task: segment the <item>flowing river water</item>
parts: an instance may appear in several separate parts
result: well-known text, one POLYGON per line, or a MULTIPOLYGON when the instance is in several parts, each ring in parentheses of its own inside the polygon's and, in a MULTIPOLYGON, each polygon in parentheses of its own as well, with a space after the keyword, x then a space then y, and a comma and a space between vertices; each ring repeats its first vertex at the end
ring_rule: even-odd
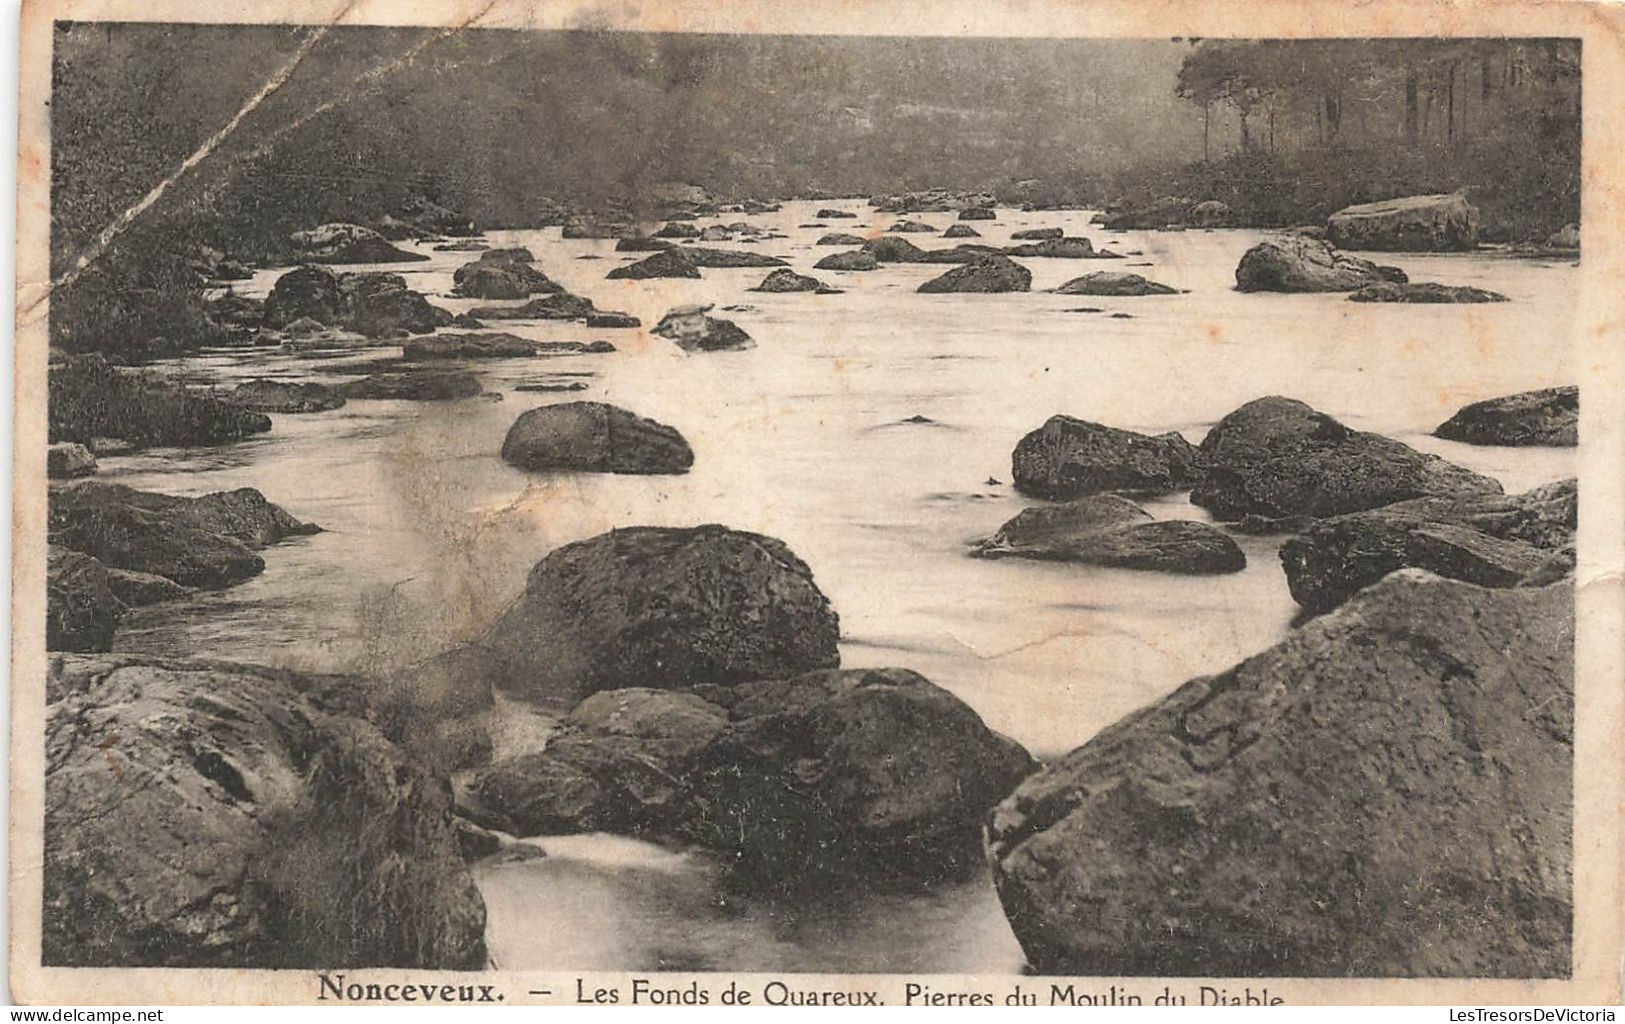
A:
MULTIPOLYGON (((1380 255, 1416 279, 1493 288, 1513 301, 1477 306, 1356 305, 1341 295, 1240 294, 1232 289, 1235 262, 1263 231, 1102 232, 1083 211, 1018 213, 974 224, 986 244, 1004 244, 1013 230, 1058 226, 1130 257, 1112 262, 1031 258, 1032 293, 922 296, 913 289, 947 266, 894 264, 866 274, 812 271, 825 231, 872 234, 899 218, 849 203, 788 203, 774 215, 725 215, 699 224, 744 220, 790 237, 716 247, 761 250, 846 290, 840 295, 750 293, 765 269, 705 270, 701 280, 607 281, 604 274, 625 259, 608 240, 561 240, 559 229, 491 232, 492 245, 528 245, 546 274, 599 306, 641 316, 645 330, 591 330, 572 322, 493 322, 488 326, 538 340, 612 340, 615 354, 542 356, 475 363, 490 397, 449 402, 355 401, 327 414, 275 416, 272 433, 216 449, 155 450, 104 460, 101 478, 180 495, 249 486, 326 532, 267 548, 265 574, 230 590, 139 610, 124 621, 116 650, 215 657, 307 669, 387 671, 475 637, 520 591, 529 568, 554 547, 620 526, 718 523, 780 537, 807 562, 841 617, 843 665, 910 667, 950 690, 1040 758, 1054 757, 1196 675, 1219 671, 1283 638, 1295 612, 1275 552, 1280 538, 1238 536, 1249 566, 1233 576, 1190 577, 966 556, 967 545, 1030 504, 1010 487, 1010 449, 1055 412, 1149 433, 1178 430, 1194 442, 1223 414, 1262 394, 1295 396, 1355 428, 1378 431, 1500 479, 1510 493, 1575 473, 1574 450, 1478 448, 1434 439, 1428 433, 1465 402, 1574 380, 1571 322, 1581 280, 1575 266, 1490 255, 1380 255), (692 472, 676 477, 524 474, 498 458, 505 430, 528 407, 577 399, 605 400, 680 429, 697 453, 692 472), (671 306, 712 301, 757 340, 749 351, 690 355, 646 331, 671 306), (1041 291, 1098 269, 1132 270, 1189 292, 1170 296, 1097 299, 1041 291), (803 228, 819 206, 843 207, 859 217, 803 228), (515 388, 578 381, 585 390, 545 394, 515 388)), ((501 968, 989 972, 1020 970, 1023 959, 986 877, 918 893, 826 893, 770 902, 726 891, 707 857, 606 835, 534 839, 548 858, 480 868, 493 957, 501 968)), ((347 363, 401 354, 391 345, 343 354, 250 348, 199 354, 169 364, 192 381, 225 384, 257 376, 338 382, 347 363)), ((417 247, 433 259, 385 268, 454 313, 489 302, 450 298, 453 270, 476 255, 417 247)), ((536 742, 535 715, 504 704, 498 756, 536 742)), ((1156 518, 1207 518, 1181 495, 1144 503, 1156 518)), ((237 290, 263 296, 282 270, 261 271, 237 290)), ((955 244, 932 235, 907 235, 925 248, 955 244)), ((914 215, 942 229, 953 214, 914 215)))

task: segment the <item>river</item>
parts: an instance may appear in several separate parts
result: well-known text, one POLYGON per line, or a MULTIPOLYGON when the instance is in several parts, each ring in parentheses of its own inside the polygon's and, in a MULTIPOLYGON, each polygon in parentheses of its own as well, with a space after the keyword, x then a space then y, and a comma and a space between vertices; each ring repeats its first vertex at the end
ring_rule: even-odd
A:
MULTIPOLYGON (((236 588, 133 612, 114 643, 122 651, 217 657, 311 670, 388 670, 475 637, 519 592, 529 568, 553 547, 619 526, 718 523, 780 537, 808 562, 841 617, 843 665, 911 667, 950 690, 1040 758, 1056 756, 1195 675, 1218 671, 1282 638, 1294 613, 1271 538, 1237 537, 1250 563, 1240 574, 1197 578, 966 556, 966 547, 1029 504, 1009 487, 1011 447, 1055 412, 1149 433, 1178 429, 1194 442, 1223 414, 1262 394, 1295 396, 1355 427, 1387 434, 1497 478, 1512 492, 1575 474, 1574 450, 1477 448, 1431 438, 1428 432, 1465 402, 1575 380, 1571 327, 1580 281, 1576 266, 1483 255, 1380 255, 1418 279, 1493 288, 1513 301, 1481 306, 1365 305, 1334 295, 1239 294, 1232 289, 1235 263, 1262 231, 1102 232, 1084 211, 1018 213, 973 225, 991 245, 1024 227, 1063 227, 1131 257, 1118 261, 1020 259, 1034 274, 1031 294, 917 295, 914 287, 948 267, 894 264, 869 274, 812 271, 825 231, 872 232, 898 219, 852 203, 788 203, 775 215, 723 215, 788 234, 750 246, 847 290, 839 295, 749 293, 766 270, 704 270, 702 280, 608 281, 614 241, 560 239, 559 229, 491 232, 492 245, 528 245, 547 275, 603 308, 632 312, 650 326, 672 305, 713 301, 758 341, 750 351, 688 355, 648 333, 551 322, 490 324, 535 340, 612 340, 615 354, 542 356, 477 364, 492 398, 447 402, 354 401, 328 414, 276 416, 272 433, 220 449, 154 450, 102 461, 101 479, 184 495, 249 485, 326 532, 266 549, 266 573, 236 588), (528 407, 582 398, 612 402, 680 429, 697 455, 686 476, 527 475, 497 457, 506 428, 528 407), (1100 269, 1135 270, 1188 294, 1097 299, 1043 293, 1073 276, 1100 269), (803 229, 820 205, 847 208, 860 217, 803 229), (575 381, 587 389, 565 394, 516 391, 518 385, 575 381)), ((610 836, 539 839, 548 858, 481 869, 493 956, 502 968, 990 972, 1019 970, 1023 960, 986 879, 918 894, 836 893, 782 905, 727 894, 706 858, 610 836)), ((388 345, 349 355, 258 349, 206 352, 169 364, 192 380, 226 384, 256 376, 335 382, 345 362, 401 354, 388 345)), ((455 313, 488 302, 450 298, 453 270, 476 255, 418 248, 433 259, 386 268, 455 313)), ((534 742, 532 715, 506 704, 498 755, 534 742)), ((1180 495, 1145 503, 1156 518, 1207 518, 1180 495)), ((282 270, 262 270, 237 290, 263 296, 282 270)), ((954 244, 931 235, 907 235, 924 248, 954 244)), ((951 213, 908 216, 945 228, 951 213)))

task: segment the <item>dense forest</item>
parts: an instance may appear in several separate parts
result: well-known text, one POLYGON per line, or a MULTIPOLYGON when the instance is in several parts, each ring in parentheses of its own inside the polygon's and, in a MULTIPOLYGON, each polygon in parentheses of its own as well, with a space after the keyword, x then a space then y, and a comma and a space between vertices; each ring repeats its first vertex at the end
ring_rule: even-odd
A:
POLYGON ((605 206, 653 217, 658 184, 697 183, 722 202, 806 194, 879 194, 930 187, 983 190, 1041 205, 1099 205, 1172 195, 1227 201, 1245 223, 1264 226, 1316 220, 1347 202, 1468 187, 1494 240, 1535 239, 1578 218, 1579 44, 1553 40, 1199 41, 782 37, 472 30, 61 23, 54 36, 52 110, 52 339, 61 347, 153 354, 211 340, 193 255, 205 247, 248 261, 274 258, 290 232, 334 220, 370 224, 420 198, 444 204, 486 227, 541 225, 605 206))

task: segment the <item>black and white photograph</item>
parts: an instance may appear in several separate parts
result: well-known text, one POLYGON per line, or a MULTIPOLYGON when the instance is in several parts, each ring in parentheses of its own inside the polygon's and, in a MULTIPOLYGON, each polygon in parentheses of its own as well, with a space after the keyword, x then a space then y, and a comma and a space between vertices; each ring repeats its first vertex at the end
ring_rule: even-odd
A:
POLYGON ((57 5, 25 10, 18 305, 12 818, 13 991, 22 1001, 121 1002, 113 977, 196 1001, 384 1002, 400 967, 509 1002, 685 1002, 716 1003, 728 976, 774 977, 756 1002, 954 1004, 1031 989, 1040 1003, 1190 1002, 1335 1001, 1318 981, 1449 983, 1377 1001, 1619 999, 1619 587, 1619 198, 1601 201, 1582 124, 1618 120, 1619 22, 1524 16, 1521 31, 1422 30, 1418 13, 1360 34, 1252 32, 1240 6, 1227 35, 1148 18, 1135 34, 1090 30, 1089 4, 1055 5, 1056 31, 980 32, 913 4, 890 31, 738 24, 584 6, 574 23, 492 17, 475 8, 239 21, 197 6, 57 5))

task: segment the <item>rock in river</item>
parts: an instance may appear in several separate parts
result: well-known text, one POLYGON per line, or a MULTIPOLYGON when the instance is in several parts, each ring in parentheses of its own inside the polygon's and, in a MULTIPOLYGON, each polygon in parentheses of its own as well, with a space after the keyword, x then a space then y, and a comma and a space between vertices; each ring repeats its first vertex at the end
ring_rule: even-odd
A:
POLYGON ((469 313, 478 320, 571 320, 582 319, 594 312, 592 300, 566 292, 542 295, 518 306, 477 307, 469 313))
POLYGON ((696 246, 681 250, 695 266, 711 269, 761 268, 786 266, 785 260, 779 258, 762 254, 735 250, 715 249, 696 246))
POLYGON ((670 474, 686 472, 694 462, 691 447, 675 429, 606 403, 581 401, 542 406, 522 414, 507 433, 500 453, 504 461, 532 472, 557 470, 630 474, 670 474))
POLYGON ((484 903, 459 854, 446 781, 408 760, 363 718, 342 711, 323 678, 215 661, 182 661, 130 655, 70 655, 53 658, 47 683, 42 960, 53 966, 318 968, 381 967, 476 970, 486 967, 484 903))
POLYGON ((1029 240, 1034 241, 1061 239, 1064 235, 1064 230, 1057 227, 1043 228, 1026 229, 1015 232, 1010 236, 1012 240, 1019 241, 1029 240))
POLYGON ((996 212, 992 207, 970 206, 960 210, 957 218, 961 221, 990 221, 996 219, 996 212))
POLYGON ((785 676, 838 665, 838 619, 813 580, 810 569, 777 539, 710 525, 685 529, 638 527, 618 530, 556 549, 532 569, 523 595, 493 627, 485 642, 509 666, 501 688, 528 699, 567 707, 597 690, 641 686, 669 689, 785 676))
POLYGON ((467 371, 425 370, 421 371, 377 373, 343 385, 343 394, 352 399, 441 401, 474 397, 483 393, 478 376, 467 371))
POLYGON ((639 261, 614 268, 607 273, 606 279, 624 279, 641 280, 661 278, 697 278, 701 276, 698 267, 690 257, 687 250, 673 248, 659 251, 639 261))
POLYGON ((989 845, 1000 900, 1033 968, 1041 974, 1090 975, 1361 977, 1567 977, 1570 971, 1574 592, 1572 584, 1494 591, 1409 570, 1393 575, 1266 651, 1217 676, 1195 679, 1032 775, 992 815, 989 845))
POLYGON ((862 246, 863 250, 869 253, 880 263, 897 262, 932 262, 926 252, 906 239, 895 235, 886 235, 864 241, 862 246))
POLYGON ((160 575, 182 585, 209 588, 229 586, 261 573, 265 564, 255 551, 289 537, 320 532, 318 527, 298 521, 250 487, 189 498, 136 490, 123 485, 88 481, 54 490, 50 497, 49 542, 93 556, 110 567, 160 575))
POLYGON ((334 264, 367 264, 426 261, 430 258, 421 254, 404 251, 392 245, 378 232, 360 225, 344 223, 329 223, 309 230, 294 232, 290 237, 296 254, 295 260, 300 262, 334 264))
POLYGON ((1385 281, 1363 287, 1349 296, 1350 301, 1378 303, 1412 303, 1429 304, 1506 302, 1508 297, 1499 293, 1470 286, 1454 286, 1431 282, 1394 283, 1385 281))
POLYGON ((1057 294, 1111 296, 1139 296, 1177 294, 1177 289, 1147 279, 1141 275, 1129 272, 1097 271, 1068 281, 1054 290, 1057 294))
POLYGON ((544 751, 497 764, 475 779, 477 800, 517 834, 608 831, 705 846, 721 854, 735 884, 754 890, 803 886, 843 878, 866 883, 884 877, 913 883, 959 876, 982 867, 980 836, 987 811, 1033 767, 1021 747, 990 730, 968 706, 922 677, 905 669, 823 670, 785 679, 755 680, 682 692, 634 688, 599 692, 578 705, 544 751))
POLYGON ((1379 266, 1367 260, 1342 253, 1323 240, 1299 234, 1284 234, 1257 244, 1245 252, 1235 269, 1236 286, 1239 291, 1310 292, 1352 291, 1383 281, 1405 283, 1406 275, 1396 268, 1379 266))
POLYGON ((1003 255, 988 255, 953 269, 938 277, 922 283, 916 290, 921 293, 985 293, 1026 292, 1030 288, 1031 272, 1003 255))
POLYGON ((1326 612, 1392 571, 1407 567, 1421 568, 1446 577, 1489 587, 1510 587, 1564 573, 1573 566, 1577 503, 1576 482, 1572 479, 1538 487, 1522 495, 1476 494, 1460 498, 1428 496, 1315 522, 1281 546, 1280 557, 1293 598, 1312 614, 1326 612))
POLYGON ((1012 454, 1013 483, 1022 494, 1055 500, 1066 500, 1103 492, 1162 494, 1190 487, 1201 477, 1198 450, 1175 431, 1155 437, 1061 415, 1051 417, 1042 427, 1022 437, 1012 454))
POLYGON ((820 269, 844 271, 870 271, 878 269, 880 264, 873 253, 860 249, 831 254, 815 262, 814 269, 820 269))
POLYGON ((95 474, 97 467, 97 462, 94 455, 85 445, 75 442, 59 442, 48 446, 46 465, 48 479, 70 479, 95 474))
POLYGON ((264 305, 264 323, 269 328, 286 326, 309 317, 323 324, 352 331, 372 338, 401 333, 426 333, 450 323, 453 314, 430 304, 421 294, 407 288, 405 280, 400 274, 373 272, 335 274, 324 267, 304 265, 279 276, 264 305))
POLYGON ((85 652, 109 650, 117 627, 127 608, 111 590, 107 568, 99 559, 53 544, 48 547, 47 571, 46 644, 47 651, 70 651, 85 652))
POLYGON ((1352 430, 1301 402, 1276 395, 1251 401, 1223 418, 1209 432, 1199 448, 1207 473, 1190 495, 1193 503, 1208 509, 1220 520, 1233 521, 1249 515, 1277 518, 1293 516, 1325 517, 1360 511, 1426 495, 1461 496, 1502 493, 1500 483, 1381 435, 1352 430))
POLYGON ((983 558, 1013 557, 1192 574, 1213 574, 1239 571, 1247 565, 1244 553, 1227 534, 1205 523, 1178 520, 1154 521, 1143 509, 1124 498, 1101 493, 1063 504, 1027 508, 974 548, 972 553, 983 558))
POLYGON ((839 245, 843 246, 856 245, 861 245, 866 241, 863 237, 847 233, 831 233, 821 236, 814 245, 823 246, 830 246, 839 245))
POLYGON ((673 340, 686 351, 712 351, 741 350, 754 347, 754 342, 746 332, 731 321, 711 317, 707 314, 713 307, 709 304, 678 307, 666 313, 650 333, 673 340))
POLYGON ((1476 402, 1464 407, 1434 431, 1435 436, 1476 445, 1521 446, 1576 446, 1578 438, 1579 395, 1577 386, 1564 386, 1533 391, 1476 402))
POLYGON ((900 233, 936 233, 937 229, 931 225, 923 222, 911 220, 905 220, 894 223, 886 231, 900 233))
POLYGON ((513 299, 526 298, 535 293, 557 293, 565 290, 534 266, 534 256, 526 247, 487 249, 478 259, 458 268, 454 275, 454 294, 465 297, 488 299, 513 299))
POLYGON ((1479 211, 1459 193, 1412 196, 1347 207, 1330 215, 1327 220, 1327 238, 1333 245, 1348 249, 1398 251, 1466 251, 1476 247, 1479 229, 1479 211))
POLYGON ((1009 256, 1078 259, 1120 258, 1115 254, 1108 252, 1097 252, 1088 238, 1081 237, 1061 237, 1007 247, 1002 251, 1009 256))
MULTIPOLYGON (((953 239, 981 237, 980 233, 968 225, 957 223, 948 227, 943 233, 942 237, 946 239, 953 239)), ((856 239, 850 243, 835 243, 838 244, 861 244, 862 239, 856 239)), ((851 238, 855 236, 837 236, 843 238, 851 238)))
POLYGON ((345 398, 339 389, 313 382, 293 382, 264 378, 256 378, 238 385, 227 396, 228 400, 240 407, 260 412, 289 413, 309 413, 333 410, 345 405, 345 398))
POLYGON ((619 329, 638 328, 643 324, 638 317, 620 311, 594 311, 587 313, 585 323, 588 328, 599 329, 619 329))
POLYGON ((764 278, 762 282, 750 290, 760 292, 814 292, 828 289, 828 285, 816 278, 798 274, 785 267, 773 271, 764 278))
POLYGON ((509 333, 499 332, 479 333, 447 333, 406 342, 403 346, 403 359, 410 361, 426 361, 460 359, 514 358, 534 355, 539 350, 536 343, 509 333))

